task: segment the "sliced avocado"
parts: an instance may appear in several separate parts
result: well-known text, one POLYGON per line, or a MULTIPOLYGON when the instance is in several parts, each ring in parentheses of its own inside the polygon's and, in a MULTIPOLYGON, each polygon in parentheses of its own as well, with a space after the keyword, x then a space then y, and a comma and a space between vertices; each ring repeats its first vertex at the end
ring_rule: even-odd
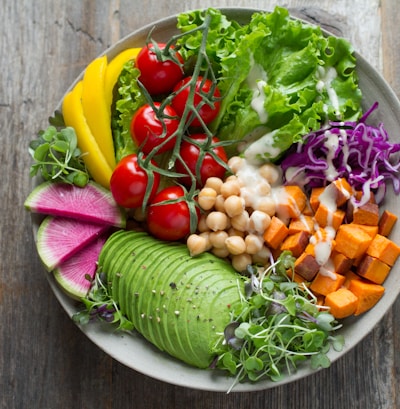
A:
POLYGON ((117 303, 122 311, 143 336, 160 349, 189 364, 202 368, 208 367, 212 361, 214 348, 221 341, 224 329, 230 322, 232 309, 240 302, 240 293, 243 289, 243 279, 235 271, 230 264, 208 253, 195 257, 191 257, 185 245, 160 241, 142 232, 128 231, 118 231, 112 235, 103 248, 99 258, 99 271, 106 273, 112 297, 117 303))

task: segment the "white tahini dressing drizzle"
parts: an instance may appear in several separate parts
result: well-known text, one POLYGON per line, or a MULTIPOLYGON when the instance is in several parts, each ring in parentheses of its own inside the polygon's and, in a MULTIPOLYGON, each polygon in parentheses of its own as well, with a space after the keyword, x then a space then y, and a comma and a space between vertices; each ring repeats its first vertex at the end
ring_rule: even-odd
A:
POLYGON ((326 91, 329 99, 335 111, 337 117, 340 119, 339 103, 339 99, 337 94, 335 90, 332 85, 333 80, 337 77, 337 70, 333 67, 326 67, 319 66, 317 70, 317 74, 318 80, 316 86, 316 90, 321 94, 326 91))
POLYGON ((281 153, 281 149, 273 145, 275 144, 274 136, 277 131, 278 130, 274 130, 265 134, 251 144, 244 152, 244 156, 247 161, 254 165, 260 165, 265 162, 266 158, 273 158, 277 157, 281 153))
MULTIPOLYGON (((310 243, 314 244, 315 254, 315 258, 318 264, 321 266, 319 270, 320 274, 326 275, 335 280, 334 268, 333 263, 331 258, 332 246, 333 241, 336 235, 336 231, 332 226, 333 214, 337 209, 335 190, 328 186, 319 197, 320 204, 326 207, 328 211, 327 226, 322 230, 316 225, 316 234, 310 239, 310 243)), ((341 189, 344 194, 349 193, 345 189, 341 189)))
POLYGON ((324 172, 327 180, 331 181, 335 180, 338 175, 338 172, 336 168, 333 163, 333 161, 336 152, 339 146, 339 136, 327 130, 325 134, 326 139, 324 145, 328 151, 326 156, 327 168, 324 172))
POLYGON ((267 83, 267 74, 263 68, 259 64, 253 63, 249 74, 246 80, 249 87, 253 92, 251 104, 252 109, 256 111, 259 117, 261 123, 266 123, 268 119, 268 114, 264 107, 265 97, 264 88, 267 83))

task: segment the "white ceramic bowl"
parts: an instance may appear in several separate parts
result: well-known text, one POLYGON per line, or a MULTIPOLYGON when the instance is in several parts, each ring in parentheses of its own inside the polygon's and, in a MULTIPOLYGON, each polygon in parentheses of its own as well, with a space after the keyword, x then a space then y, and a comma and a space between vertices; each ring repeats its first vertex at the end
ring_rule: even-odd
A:
MULTIPOLYGON (((91 341, 120 363, 150 377, 173 384, 202 390, 226 392, 232 386, 233 378, 219 372, 196 369, 178 361, 158 350, 137 334, 132 335, 117 332, 109 326, 101 323, 93 323, 80 328, 91 341)), ((384 80, 361 55, 357 55, 359 80, 363 95, 363 109, 369 108, 375 101, 379 101, 379 109, 369 118, 376 123, 383 121, 392 141, 400 142, 399 136, 400 124, 400 104, 395 94, 384 80)), ((382 318, 394 302, 400 291, 400 276, 398 263, 384 284, 386 291, 379 303, 370 311, 356 318, 349 318, 344 322, 344 326, 340 331, 345 337, 346 343, 344 349, 340 352, 330 351, 329 356, 332 362, 339 358, 364 338, 382 318)), ((157 41, 165 40, 177 32, 176 28, 176 16, 171 16, 146 26, 132 33, 104 52, 111 59, 124 49, 131 47, 141 47, 145 42, 150 29, 155 28, 152 35, 157 41)), ((302 378, 314 372, 306 366, 278 383, 269 381, 264 381, 256 383, 243 383, 235 386, 234 391, 254 391, 270 388, 302 378)), ((79 305, 64 294, 59 288, 50 273, 48 277, 52 289, 66 312, 71 316, 79 310, 79 305)), ((230 17, 242 23, 247 23, 252 13, 260 10, 240 8, 224 8, 223 12, 230 17)), ((384 207, 398 214, 399 199, 390 192, 387 196, 384 207)), ((396 228, 391 238, 400 244, 400 229, 396 228)), ((35 236, 38 226, 39 218, 34 215, 33 220, 35 236)))

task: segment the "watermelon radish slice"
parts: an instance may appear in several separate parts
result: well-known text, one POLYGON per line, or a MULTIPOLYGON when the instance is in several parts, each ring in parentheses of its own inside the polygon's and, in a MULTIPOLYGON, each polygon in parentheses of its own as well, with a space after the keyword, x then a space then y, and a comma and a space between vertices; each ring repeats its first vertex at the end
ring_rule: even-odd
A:
POLYGON ((104 234, 86 246, 77 253, 71 257, 54 270, 54 277, 62 289, 71 297, 79 300, 85 296, 86 296, 91 286, 96 270, 98 257, 108 235, 104 234))
POLYGON ((126 218, 125 211, 117 205, 110 191, 93 182, 89 182, 84 188, 82 188, 66 183, 44 182, 36 187, 28 196, 24 204, 25 208, 35 213, 38 213, 55 216, 69 217, 85 221, 110 225, 123 228, 126 223, 126 218))
POLYGON ((104 224, 98 224, 70 218, 47 216, 42 222, 39 227, 37 235, 37 247, 39 255, 44 265, 48 271, 52 271, 61 264, 97 238, 111 227, 104 224))

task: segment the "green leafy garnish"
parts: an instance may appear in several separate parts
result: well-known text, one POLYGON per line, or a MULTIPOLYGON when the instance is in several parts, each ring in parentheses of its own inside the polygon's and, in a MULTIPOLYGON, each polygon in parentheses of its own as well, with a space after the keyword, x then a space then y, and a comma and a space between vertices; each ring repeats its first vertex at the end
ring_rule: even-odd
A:
POLYGON ((117 89, 118 97, 113 110, 112 121, 112 129, 115 149, 116 161, 118 162, 124 157, 132 153, 136 153, 138 148, 133 141, 130 132, 130 126, 133 115, 146 101, 141 88, 138 84, 137 80, 141 72, 129 61, 124 66, 118 81, 117 89))
MULTIPOLYGON (((70 127, 64 127, 58 128, 54 125, 50 125, 47 129, 39 132, 38 138, 30 142, 29 147, 29 152, 35 162, 30 169, 31 178, 39 173, 45 180, 54 181, 61 181, 83 187, 89 182, 89 174, 84 163, 81 151, 77 145, 77 137, 74 129, 70 127)), ((62 126, 60 123, 60 118, 54 117, 52 123, 62 126)))
POLYGON ((236 376, 236 381, 250 380, 254 382, 266 377, 276 382, 297 369, 299 363, 310 357, 311 368, 327 367, 331 364, 327 354, 331 345, 338 351, 343 347, 343 337, 333 335, 334 331, 340 327, 330 313, 317 305, 315 296, 304 285, 293 282, 288 275, 293 269, 295 260, 289 252, 283 252, 277 261, 265 270, 260 271, 254 267, 249 270, 250 278, 246 285, 246 294, 242 296, 242 302, 232 318, 232 322, 226 327, 223 338, 222 346, 217 347, 218 359, 216 363, 217 367, 226 370, 232 375, 236 376))
POLYGON ((73 321, 81 325, 85 325, 91 321, 97 319, 112 324, 118 324, 117 329, 129 331, 134 329, 133 323, 126 318, 121 312, 115 302, 111 297, 106 286, 103 282, 104 278, 104 274, 96 274, 93 284, 87 296, 81 300, 85 304, 85 309, 76 313, 72 317, 73 321))

